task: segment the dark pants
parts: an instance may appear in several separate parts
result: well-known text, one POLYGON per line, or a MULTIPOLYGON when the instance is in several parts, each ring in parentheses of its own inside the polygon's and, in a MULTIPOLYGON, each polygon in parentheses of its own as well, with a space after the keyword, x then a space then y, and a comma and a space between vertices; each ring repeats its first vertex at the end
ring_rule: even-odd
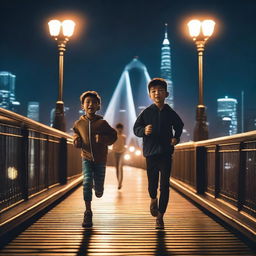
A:
POLYGON ((119 153, 115 152, 115 158, 116 174, 118 182, 119 187, 120 186, 122 185, 123 177, 123 163, 122 159, 123 153, 119 153))
POLYGON ((172 155, 164 155, 160 154, 162 155, 156 155, 148 157, 146 157, 147 170, 148 182, 148 189, 150 197, 153 199, 157 197, 157 193, 159 181, 159 172, 160 174, 160 187, 159 208, 159 212, 163 214, 165 213, 168 204, 169 198, 169 186, 170 188, 169 182, 171 170, 172 160, 172 155))

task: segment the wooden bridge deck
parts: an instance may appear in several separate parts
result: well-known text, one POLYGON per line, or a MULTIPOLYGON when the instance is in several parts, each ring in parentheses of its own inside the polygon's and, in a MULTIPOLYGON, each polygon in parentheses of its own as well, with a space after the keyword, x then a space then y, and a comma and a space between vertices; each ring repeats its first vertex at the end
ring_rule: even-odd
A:
POLYGON ((110 166, 107 170, 106 184, 104 196, 100 199, 94 197, 93 203, 94 215, 94 227, 90 229, 85 229, 81 227, 84 209, 81 187, 42 217, 0 251, 0 256, 17 255, 85 255, 109 256, 136 255, 146 256, 155 255, 196 255, 256 255, 256 253, 251 250, 233 234, 205 214, 176 192, 171 190, 169 207, 165 216, 165 231, 155 231, 155 219, 149 214, 149 198, 147 192, 146 174, 144 170, 129 167, 125 167, 123 188, 118 192, 114 169, 110 166))

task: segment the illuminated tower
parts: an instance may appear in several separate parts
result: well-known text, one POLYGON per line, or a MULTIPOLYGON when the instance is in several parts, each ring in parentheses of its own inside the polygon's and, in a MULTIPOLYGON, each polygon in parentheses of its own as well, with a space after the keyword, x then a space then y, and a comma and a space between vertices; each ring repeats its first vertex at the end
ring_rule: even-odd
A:
POLYGON ((170 44, 168 38, 167 28, 167 24, 165 24, 165 36, 162 44, 161 53, 161 69, 160 67, 161 73, 161 77, 165 79, 167 82, 167 91, 169 92, 169 96, 166 99, 166 103, 168 103, 172 108, 174 107, 173 92, 173 86, 171 72, 171 57, 170 44))
POLYGON ((217 111, 218 117, 221 118, 222 122, 225 123, 229 123, 229 125, 228 134, 225 135, 229 135, 236 134, 237 132, 237 100, 233 98, 228 98, 228 96, 225 96, 225 98, 221 98, 217 99, 218 108, 217 111))
POLYGON ((108 122, 113 127, 120 122, 124 124, 124 132, 127 136, 127 145, 131 144, 140 145, 141 143, 138 137, 135 136, 133 132, 133 126, 136 120, 136 116, 144 109, 152 103, 149 99, 147 89, 147 84, 151 80, 146 67, 136 56, 133 60, 126 65, 122 73, 106 111, 104 117, 108 122))
POLYGON ((0 73, 0 107, 13 111, 16 111, 20 104, 19 102, 15 100, 15 78, 17 77, 9 72, 3 71, 1 72, 0 73))

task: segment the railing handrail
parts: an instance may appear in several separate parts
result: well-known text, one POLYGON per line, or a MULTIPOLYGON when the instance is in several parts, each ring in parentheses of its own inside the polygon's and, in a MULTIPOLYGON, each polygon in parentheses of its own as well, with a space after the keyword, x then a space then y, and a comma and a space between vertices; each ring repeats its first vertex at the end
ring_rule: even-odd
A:
POLYGON ((45 133, 50 134, 52 134, 59 137, 72 138, 72 136, 67 133, 64 132, 44 124, 31 119, 24 116, 8 110, 1 108, 0 108, 0 122, 17 126, 17 125, 21 127, 26 127, 35 130, 45 133), (3 118, 1 118, 1 117, 5 117, 5 119, 3 118))
POLYGON ((209 139, 195 142, 193 141, 181 143, 174 147, 179 148, 190 147, 203 146, 220 144, 224 143, 235 142, 240 142, 249 141, 256 138, 256 130, 252 131, 237 134, 228 136, 224 136, 216 138, 209 139))

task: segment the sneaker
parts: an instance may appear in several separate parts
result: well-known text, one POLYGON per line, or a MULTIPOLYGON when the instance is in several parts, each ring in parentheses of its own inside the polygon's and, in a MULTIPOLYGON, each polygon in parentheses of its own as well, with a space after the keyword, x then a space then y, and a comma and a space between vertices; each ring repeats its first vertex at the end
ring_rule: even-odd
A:
POLYGON ((82 225, 82 227, 88 228, 93 226, 92 219, 92 211, 85 211, 84 215, 84 219, 82 225))
POLYGON ((156 227, 154 228, 159 229, 164 229, 164 222, 162 217, 157 217, 156 220, 156 227))
POLYGON ((95 191, 95 196, 99 198, 103 196, 103 191, 95 191))
POLYGON ((157 199, 151 199, 150 208, 150 212, 152 216, 156 217, 158 214, 158 212, 157 199))

